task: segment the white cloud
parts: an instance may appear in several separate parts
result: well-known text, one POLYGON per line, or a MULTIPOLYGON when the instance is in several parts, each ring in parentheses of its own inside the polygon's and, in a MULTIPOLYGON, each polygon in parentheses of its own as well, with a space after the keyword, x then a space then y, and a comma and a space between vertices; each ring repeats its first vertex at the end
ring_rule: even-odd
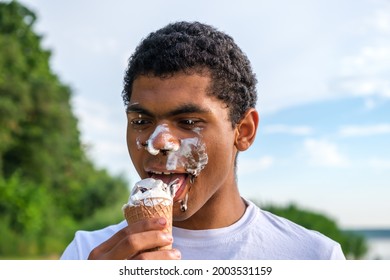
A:
POLYGON ((274 163, 274 158, 270 156, 265 156, 255 159, 250 159, 246 158, 240 159, 239 157, 238 164, 238 174, 241 175, 253 173, 267 169, 271 167, 274 163))
POLYGON ((369 20, 369 24, 376 30, 383 33, 390 33, 390 5, 386 5, 388 6, 376 12, 374 17, 373 17, 369 20))
POLYGON ((344 57, 341 63, 341 74, 346 76, 355 75, 358 73, 361 75, 365 75, 374 76, 382 72, 390 69, 390 64, 389 66, 390 58, 390 49, 388 45, 371 46, 367 46, 363 47, 357 55, 344 57))
POLYGON ((390 81, 381 78, 367 77, 359 76, 361 77, 353 77, 347 78, 342 80, 340 84, 340 89, 349 93, 356 96, 368 96, 377 95, 383 97, 390 98, 390 81))
POLYGON ((365 25, 365 31, 361 38, 363 41, 358 43, 355 47, 358 51, 344 57, 341 61, 340 79, 336 90, 342 90, 342 91, 355 96, 377 96, 390 98, 390 82, 388 77, 390 76, 390 42, 389 38, 390 28, 390 5, 385 3, 379 9, 379 7, 364 21, 365 25))
POLYGON ((273 125, 269 125, 265 126, 262 130, 265 134, 271 134, 278 133, 285 134, 298 135, 305 136, 309 135, 313 133, 313 129, 311 127, 302 125, 298 126, 293 126, 280 124, 277 124, 273 125))
POLYGON ((364 21, 365 25, 365 31, 361 38, 363 40, 355 43, 357 45, 353 47, 359 51, 346 56, 341 60, 340 67, 340 77, 334 90, 355 96, 376 96, 390 98, 390 82, 388 77, 390 76, 390 42, 389 38, 390 28, 390 4, 383 3, 382 7, 377 7, 375 11, 364 21))
POLYGON ((375 125, 353 125, 345 126, 340 128, 339 135, 343 137, 369 136, 382 134, 386 134, 390 133, 390 124, 377 124, 375 125))
POLYGON ((349 56, 344 58, 341 63, 341 77, 339 81, 336 90, 341 90, 355 96, 370 96, 375 95, 383 97, 390 98, 390 82, 388 78, 390 74, 390 42, 383 43, 379 46, 363 47, 360 52, 354 56, 349 56))
POLYGON ((348 166, 349 162, 347 158, 340 153, 336 144, 330 142, 326 140, 320 139, 306 139, 304 142, 304 152, 308 159, 311 164, 320 166, 337 167, 343 167, 348 166))
POLYGON ((376 169, 385 170, 390 170, 390 159, 381 159, 373 158, 368 161, 368 162, 370 166, 376 169))

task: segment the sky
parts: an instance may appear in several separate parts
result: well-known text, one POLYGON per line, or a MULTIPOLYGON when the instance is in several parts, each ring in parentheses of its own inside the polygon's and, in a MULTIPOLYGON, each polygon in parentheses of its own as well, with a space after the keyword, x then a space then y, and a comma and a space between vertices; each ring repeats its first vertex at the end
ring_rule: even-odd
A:
POLYGON ((121 94, 127 60, 141 40, 149 34, 171 22, 180 20, 205 22, 232 36, 251 61, 258 80, 258 109, 261 119, 255 143, 249 150, 240 154, 238 161, 238 182, 242 196, 264 205, 270 203, 283 206, 293 202, 302 208, 324 213, 333 219, 343 228, 390 228, 390 0, 345 0, 249 1, 215 0, 180 1, 70 0, 66 1, 20 0, 38 15, 35 31, 43 36, 43 46, 52 51, 51 63, 53 70, 73 91, 72 106, 78 119, 83 143, 87 145, 89 154, 99 167, 106 168, 114 175, 121 174, 129 180, 130 185, 139 179, 130 161, 125 141, 126 119, 121 94))

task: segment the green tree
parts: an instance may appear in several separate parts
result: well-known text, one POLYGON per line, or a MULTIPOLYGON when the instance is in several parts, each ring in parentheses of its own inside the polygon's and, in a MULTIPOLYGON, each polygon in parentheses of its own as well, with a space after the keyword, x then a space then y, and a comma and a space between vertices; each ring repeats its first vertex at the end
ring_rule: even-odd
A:
POLYGON ((340 229, 335 221, 323 214, 308 210, 301 209, 294 204, 290 204, 284 207, 277 206, 269 204, 270 205, 262 205, 262 209, 266 210, 279 216, 284 217, 308 229, 314 230, 319 232, 340 243, 341 246, 346 257, 352 259, 361 259, 366 253, 368 248, 364 237, 343 231, 340 229))
MULTIPOLYGON (((105 209, 127 199, 128 192, 127 183, 122 177, 111 177, 106 170, 96 168, 92 161, 88 158, 80 140, 80 133, 77 127, 77 120, 72 111, 70 104, 72 93, 70 87, 62 83, 50 67, 50 51, 43 49, 41 45, 42 38, 33 30, 36 19, 35 13, 16 1, 0 2, 0 187, 0 215, 7 217, 6 223, 1 225, 1 232, 6 232, 15 237, 29 237, 29 242, 34 241, 37 247, 49 252, 50 248, 35 238, 43 234, 50 240, 49 234, 62 234, 61 247, 69 241, 69 234, 73 234, 74 226, 101 209, 105 209), (27 205, 35 211, 25 213, 29 218, 21 218, 26 208, 21 205, 27 205), (47 212, 54 216, 57 224, 47 217, 47 212)), ((7 243, 6 239, 0 238, 0 247, 7 243)), ((19 242, 22 238, 16 238, 15 242, 19 242)))

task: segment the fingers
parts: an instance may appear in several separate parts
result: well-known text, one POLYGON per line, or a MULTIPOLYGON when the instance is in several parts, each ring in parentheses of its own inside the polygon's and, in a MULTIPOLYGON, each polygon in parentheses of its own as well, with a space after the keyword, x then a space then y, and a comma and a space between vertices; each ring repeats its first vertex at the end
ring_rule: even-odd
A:
POLYGON ((126 227, 122 230, 128 231, 128 233, 132 233, 143 232, 153 230, 165 230, 168 225, 166 219, 162 217, 158 218, 152 218, 145 220, 140 221, 135 223, 128 227, 126 227))
MULTIPOLYGON (((103 256, 105 254, 109 253, 117 244, 125 239, 132 234, 143 232, 154 230, 164 230, 167 225, 165 218, 150 218, 152 219, 145 220, 132 224, 131 227, 126 227, 122 229, 112 236, 112 237, 101 244, 92 251, 90 257, 99 259, 99 256, 103 256)), ((127 247, 123 249, 129 250, 127 247)))
POLYGON ((136 260, 177 260, 181 259, 181 252, 176 249, 173 249, 169 250, 163 250, 150 252, 146 252, 139 254, 133 258, 131 259, 136 260))
POLYGON ((120 259, 131 259, 143 251, 159 247, 167 246, 172 244, 173 241, 172 234, 161 231, 146 231, 148 232, 143 232, 129 235, 116 245, 120 248, 127 248, 127 250, 123 250, 125 255, 120 259))
POLYGON ((154 218, 146 220, 140 221, 122 229, 115 234, 110 238, 92 250, 89 256, 89 259, 134 259, 132 258, 141 259, 176 259, 180 253, 168 252, 159 251, 155 252, 143 252, 146 250, 169 245, 173 243, 172 235, 166 231, 167 223, 164 218, 154 218), (155 256, 154 253, 158 253, 155 256))

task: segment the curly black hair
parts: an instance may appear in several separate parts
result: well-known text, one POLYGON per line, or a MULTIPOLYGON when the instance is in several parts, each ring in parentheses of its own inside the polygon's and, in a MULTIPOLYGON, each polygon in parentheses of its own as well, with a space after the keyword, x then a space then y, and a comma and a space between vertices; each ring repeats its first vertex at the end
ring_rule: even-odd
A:
POLYGON ((168 77, 178 72, 182 72, 190 74, 209 71, 212 81, 210 93, 224 102, 230 111, 230 117, 233 127, 241 120, 249 108, 255 108, 257 99, 256 86, 257 81, 251 67, 249 59, 235 43, 233 38, 211 26, 197 22, 178 22, 169 24, 161 29, 151 33, 143 39, 129 59, 124 78, 124 87, 122 95, 126 107, 131 99, 133 81, 140 75, 150 75, 160 77, 168 77))

